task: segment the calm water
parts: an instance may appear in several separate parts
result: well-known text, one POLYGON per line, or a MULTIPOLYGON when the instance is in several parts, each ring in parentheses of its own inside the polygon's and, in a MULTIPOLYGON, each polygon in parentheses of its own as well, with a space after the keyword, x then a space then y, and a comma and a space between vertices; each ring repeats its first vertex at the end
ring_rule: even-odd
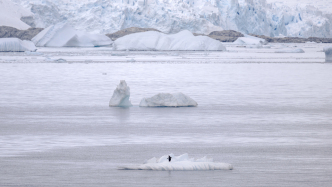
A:
POLYGON ((22 185, 29 186, 204 186, 330 186, 332 182, 332 64, 326 64, 144 64, 97 64, 58 64, 54 63, 46 64, 0 64, 0 186, 22 185), (143 163, 145 159, 162 156, 169 153, 180 154, 187 153, 192 157, 199 158, 205 156, 212 157, 215 161, 230 163, 235 167, 232 171, 132 171, 117 170, 117 166, 143 163), (149 97, 160 92, 180 92, 188 95, 198 102, 198 108, 141 108, 137 106, 143 97, 149 97), (125 80, 131 89, 131 101, 136 106, 129 108, 109 108, 108 103, 119 80, 125 80))

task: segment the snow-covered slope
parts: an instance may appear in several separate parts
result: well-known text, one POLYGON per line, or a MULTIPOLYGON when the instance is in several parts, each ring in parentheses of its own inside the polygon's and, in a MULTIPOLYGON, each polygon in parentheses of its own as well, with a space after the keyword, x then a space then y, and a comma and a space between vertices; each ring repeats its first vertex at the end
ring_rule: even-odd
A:
POLYGON ((196 50, 205 51, 203 50, 225 51, 226 49, 221 42, 213 39, 206 36, 195 36, 189 31, 185 30, 175 34, 169 34, 169 35, 162 33, 154 31, 143 32, 127 35, 123 37, 119 38, 115 41, 113 46, 115 50, 196 50))
POLYGON ((22 6, 12 2, 9 0, 0 0, 0 26, 7 26, 16 28, 20 30, 25 30, 29 28, 31 27, 19 19, 22 17, 33 16, 33 14, 27 9, 22 6))
POLYGON ((277 36, 281 34, 285 36, 302 37, 308 37, 312 36, 321 37, 332 37, 332 15, 324 13, 312 6, 306 6, 305 4, 295 5, 291 7, 274 3, 270 4, 263 0, 82 0, 60 0, 56 1, 48 0, 32 0, 28 2, 24 0, 13 0, 30 8, 35 15, 36 27, 45 27, 62 21, 67 20, 77 29, 101 33, 112 33, 125 28, 132 27, 154 28, 166 33, 176 33, 182 30, 188 30, 194 33, 203 33, 207 34, 213 31, 225 29, 226 30, 236 30, 247 34, 251 33, 260 35, 277 36))

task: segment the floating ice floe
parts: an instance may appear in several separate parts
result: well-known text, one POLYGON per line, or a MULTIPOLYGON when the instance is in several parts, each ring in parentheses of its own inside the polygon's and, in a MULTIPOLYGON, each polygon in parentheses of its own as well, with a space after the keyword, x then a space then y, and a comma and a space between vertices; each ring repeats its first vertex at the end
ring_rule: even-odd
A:
POLYGON ((325 62, 332 62, 332 46, 327 46, 329 47, 325 47, 323 51, 325 52, 325 62))
POLYGON ((36 51, 36 49, 35 45, 31 41, 23 40, 23 41, 17 38, 0 38, 0 52, 19 52, 32 51, 36 51))
POLYGON ((209 50, 222 51, 226 50, 222 43, 206 36, 195 36, 189 31, 185 30, 175 34, 169 34, 169 35, 155 31, 151 31, 136 33, 124 36, 114 41, 113 48, 116 50, 143 50, 147 51, 152 50, 196 50, 200 51, 209 50))
POLYGON ((172 93, 174 94, 166 93, 160 93, 150 98, 143 98, 140 103, 139 106, 142 107, 195 107, 199 104, 196 104, 198 103, 188 96, 180 92, 178 93, 172 93))
POLYGON ((245 37, 239 37, 236 41, 232 42, 235 44, 242 45, 255 45, 260 46, 268 44, 266 43, 268 42, 264 39, 248 35, 245 35, 245 37))
POLYGON ((119 167, 118 169, 123 170, 162 170, 166 171, 173 170, 179 170, 183 171, 188 170, 232 170, 233 168, 232 164, 215 162, 214 163, 212 158, 203 157, 203 158, 195 160, 194 158, 189 158, 188 154, 186 152, 185 154, 178 156, 174 156, 174 154, 166 155, 165 155, 158 159, 154 157, 148 160, 143 164, 139 165, 135 165, 119 167), (167 160, 168 156, 172 157, 170 162, 167 160))
POLYGON ((50 26, 45 29, 33 38, 32 39, 36 46, 41 47, 94 47, 112 45, 112 40, 106 36, 101 34, 92 34, 76 30, 67 23, 66 22, 62 22, 55 25, 50 26))
POLYGON ((304 50, 299 48, 300 49, 296 49, 286 48, 287 49, 283 49, 275 51, 275 53, 305 53, 304 50))
POLYGON ((132 106, 132 105, 129 99, 130 97, 130 89, 127 85, 125 81, 126 80, 121 80, 120 83, 114 91, 114 92, 110 101, 109 104, 110 107, 127 107, 132 106))

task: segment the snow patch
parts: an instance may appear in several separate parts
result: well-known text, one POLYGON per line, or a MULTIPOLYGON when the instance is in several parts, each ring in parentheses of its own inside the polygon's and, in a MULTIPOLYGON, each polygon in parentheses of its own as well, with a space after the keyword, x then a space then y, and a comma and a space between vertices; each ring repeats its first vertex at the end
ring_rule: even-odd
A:
POLYGON ((110 101, 109 104, 110 107, 127 107, 132 106, 132 105, 129 99, 130 97, 130 89, 127 85, 125 81, 126 80, 120 80, 120 83, 114 91, 114 92, 110 101))
POLYGON ((189 31, 185 30, 175 34, 169 34, 169 35, 155 31, 151 31, 136 33, 128 35, 122 37, 117 39, 114 43, 114 49, 117 50, 198 50, 202 51, 207 50, 223 51, 227 49, 222 45, 222 43, 206 36, 195 36, 189 31))
POLYGON ((180 92, 178 93, 172 93, 174 94, 166 93, 160 93, 150 98, 143 98, 140 103, 139 106, 142 107, 195 107, 199 104, 196 104, 198 103, 188 96, 180 92))
POLYGON ((112 40, 106 36, 101 34, 91 34, 84 32, 76 30, 66 22, 60 22, 60 23, 48 27, 41 32, 32 39, 36 46, 41 47, 94 47, 112 45, 112 40))
POLYGON ((156 170, 160 171, 161 170, 165 171, 176 170, 180 171, 191 170, 232 170, 233 168, 232 164, 215 162, 214 163, 212 158, 203 157, 203 158, 195 160, 194 158, 189 158, 188 154, 186 153, 179 156, 174 156, 174 154, 165 155, 161 157, 158 159, 154 157, 148 160, 143 164, 139 165, 126 166, 120 167, 117 169, 124 170, 156 170), (170 163, 167 158, 169 156, 173 157, 172 158, 170 163))
POLYGON ((33 42, 25 40, 23 40, 23 41, 17 38, 0 38, 0 52, 17 52, 32 51, 36 51, 36 48, 33 42))

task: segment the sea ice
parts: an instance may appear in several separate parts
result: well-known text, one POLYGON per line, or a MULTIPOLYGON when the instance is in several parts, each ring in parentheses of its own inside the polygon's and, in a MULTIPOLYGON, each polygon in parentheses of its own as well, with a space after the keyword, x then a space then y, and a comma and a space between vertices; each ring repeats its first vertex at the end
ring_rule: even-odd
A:
POLYGON ((325 62, 332 62, 332 46, 327 46, 329 47, 325 47, 323 51, 325 52, 325 62))
POLYGON ((17 52, 32 51, 36 51, 36 48, 33 42, 25 40, 23 40, 23 41, 17 38, 0 38, 0 52, 17 52))
POLYGON ((189 31, 185 30, 175 34, 169 34, 169 35, 162 33, 154 31, 150 31, 131 34, 122 37, 115 40, 113 46, 115 50, 148 50, 146 51, 153 50, 197 50, 202 51, 207 50, 222 51, 226 50, 222 43, 206 36, 195 36, 189 31))
POLYGON ((287 49, 283 49, 275 51, 275 53, 305 53, 303 49, 297 48, 299 49, 285 48, 287 49))
POLYGON ((125 81, 126 80, 120 80, 120 83, 114 91, 114 92, 110 101, 109 104, 110 107, 127 107, 132 106, 132 105, 129 99, 130 97, 130 89, 127 85, 125 81))
POLYGON ((112 40, 106 36, 101 34, 91 34, 84 32, 76 30, 67 23, 66 22, 62 22, 55 25, 50 26, 41 32, 32 39, 36 46, 41 47, 94 47, 112 45, 112 40))
POLYGON ((232 170, 233 168, 234 167, 230 164, 226 163, 221 163, 213 162, 213 161, 212 157, 211 159, 204 157, 200 159, 195 160, 194 158, 189 158, 188 154, 186 153, 179 156, 174 156, 174 154, 165 155, 161 157, 158 159, 154 157, 144 162, 146 163, 140 165, 136 165, 119 167, 120 170, 183 170, 181 171, 188 170, 232 170), (170 163, 167 158, 169 156, 173 157, 172 158, 170 163))
POLYGON ((195 107, 199 104, 196 104, 198 103, 188 96, 180 92, 178 93, 172 93, 174 94, 166 93, 160 93, 150 98, 143 98, 140 103, 139 106, 142 107, 195 107))

